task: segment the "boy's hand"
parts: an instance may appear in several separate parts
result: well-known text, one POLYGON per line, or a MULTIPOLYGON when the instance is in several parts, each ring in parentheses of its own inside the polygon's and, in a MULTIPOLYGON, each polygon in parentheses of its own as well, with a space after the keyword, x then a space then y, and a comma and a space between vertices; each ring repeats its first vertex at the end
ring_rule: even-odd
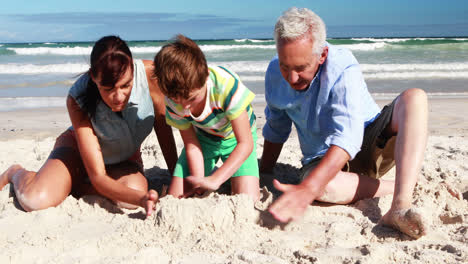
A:
POLYGON ((158 193, 154 190, 150 189, 148 192, 141 200, 140 206, 141 205, 144 209, 145 207, 146 215, 147 217, 151 216, 159 197, 158 198, 158 193))
POLYGON ((220 184, 215 177, 211 176, 205 177, 189 176, 185 179, 193 186, 193 189, 190 191, 184 194, 184 197, 188 197, 193 195, 195 193, 209 191, 214 191, 220 188, 220 184))

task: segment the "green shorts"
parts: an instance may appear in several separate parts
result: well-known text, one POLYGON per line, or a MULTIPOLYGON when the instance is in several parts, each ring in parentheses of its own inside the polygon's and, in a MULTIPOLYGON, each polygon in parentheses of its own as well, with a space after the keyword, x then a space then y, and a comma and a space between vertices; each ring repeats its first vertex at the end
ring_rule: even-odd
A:
MULTIPOLYGON (((391 123, 394 106, 397 98, 383 108, 379 116, 370 124, 365 129, 361 150, 354 159, 348 162, 342 170, 345 171, 361 174, 377 179, 381 177, 395 165, 394 157, 394 153, 396 137, 388 137, 383 134, 386 127, 391 123)), ((322 157, 319 157, 314 159, 302 167, 300 175, 302 181, 319 163, 322 157)))
MULTIPOLYGON (((237 145, 237 141, 235 137, 228 139, 217 141, 215 141, 203 135, 197 134, 202 150, 204 162, 205 176, 211 175, 219 159, 220 159, 224 162, 230 155, 237 145)), ((257 136, 256 131, 252 131, 253 145, 253 150, 249 156, 235 173, 231 177, 244 176, 254 176, 259 178, 259 171, 256 150, 256 146, 257 136)), ((191 175, 189 169, 186 156, 185 148, 184 148, 177 162, 174 172, 174 176, 184 178, 191 175)))

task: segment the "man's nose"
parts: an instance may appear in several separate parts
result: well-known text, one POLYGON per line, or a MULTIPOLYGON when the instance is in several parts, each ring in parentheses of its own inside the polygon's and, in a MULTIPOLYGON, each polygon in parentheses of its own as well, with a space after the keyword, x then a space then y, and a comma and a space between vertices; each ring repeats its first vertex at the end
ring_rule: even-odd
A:
POLYGON ((290 71, 288 75, 289 79, 289 82, 292 83, 296 83, 298 81, 299 77, 298 73, 295 71, 290 71))

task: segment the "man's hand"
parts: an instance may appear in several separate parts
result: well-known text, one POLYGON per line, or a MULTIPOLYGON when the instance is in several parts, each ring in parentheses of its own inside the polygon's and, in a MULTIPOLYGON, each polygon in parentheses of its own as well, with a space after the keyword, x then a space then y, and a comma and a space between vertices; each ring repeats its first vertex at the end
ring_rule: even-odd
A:
POLYGON ((152 190, 149 190, 147 194, 142 198, 141 203, 140 203, 143 208, 145 208, 146 214, 147 217, 151 216, 159 197, 156 191, 151 189, 152 190))
POLYGON ((276 178, 273 182, 275 188, 284 193, 270 206, 269 211, 273 216, 276 219, 281 222, 286 223, 292 220, 296 220, 302 216, 307 208, 319 195, 318 193, 314 191, 308 186, 304 184, 295 185, 287 184, 282 184, 276 178))
POLYGON ((195 193, 203 193, 206 191, 214 191, 218 189, 219 189, 220 185, 221 185, 215 177, 211 176, 205 177, 189 176, 185 179, 194 187, 188 192, 184 193, 184 197, 189 197, 191 196, 195 193))

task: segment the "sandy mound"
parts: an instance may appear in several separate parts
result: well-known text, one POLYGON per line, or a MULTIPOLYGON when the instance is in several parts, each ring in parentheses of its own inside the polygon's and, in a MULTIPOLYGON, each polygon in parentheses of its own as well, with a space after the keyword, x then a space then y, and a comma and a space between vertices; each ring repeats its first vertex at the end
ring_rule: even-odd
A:
MULTIPOLYGON (((287 225, 279 225, 271 219, 266 210, 276 194, 263 188, 261 201, 255 204, 246 196, 228 196, 215 193, 203 197, 188 199, 162 198, 153 216, 145 220, 143 210, 131 210, 119 209, 106 199, 95 196, 87 196, 78 200, 70 196, 58 207, 30 213, 19 210, 8 185, 0 191, 0 263, 65 263, 76 262, 93 263, 281 263, 459 263, 468 262, 468 175, 468 139, 464 137, 440 137, 432 136, 429 140, 424 166, 414 196, 414 204, 421 209, 429 223, 429 235, 415 241, 378 223, 379 219, 390 207, 391 197, 364 200, 350 206, 333 206, 318 204, 309 207, 303 219, 287 225), (458 200, 453 194, 459 194, 458 200)), ((0 143, 0 170, 6 169, 9 164, 19 162, 29 169, 37 170, 47 157, 52 145, 52 139, 38 140, 16 140, 0 143)), ((153 134, 145 143, 143 148, 144 160, 151 187, 158 189, 169 182, 162 157, 153 134)), ((285 146, 274 177, 296 183, 300 157, 296 140, 285 146)), ((390 171, 388 178, 395 174, 390 171)))

